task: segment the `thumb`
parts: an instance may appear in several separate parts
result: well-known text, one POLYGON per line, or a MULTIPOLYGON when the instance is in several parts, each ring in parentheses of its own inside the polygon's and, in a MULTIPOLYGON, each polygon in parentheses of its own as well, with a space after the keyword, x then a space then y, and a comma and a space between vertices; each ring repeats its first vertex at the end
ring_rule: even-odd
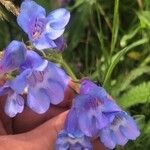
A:
POLYGON ((54 150, 55 148, 54 149, 55 145, 55 142, 57 138, 58 133, 63 129, 65 120, 66 118, 66 114, 67 116, 68 111, 66 111, 46 122, 40 126, 31 131, 25 134, 30 137, 28 138, 32 138, 33 142, 38 143, 40 147, 45 149, 46 150, 54 150))
POLYGON ((55 143, 57 136, 58 132, 63 129, 65 119, 68 112, 69 111, 67 111, 63 113, 46 122, 40 126, 31 131, 25 133, 13 135, 8 135, 0 136, 0 142, 1 148, 7 150, 11 149, 20 150, 24 149, 31 150, 54 150, 55 148, 55 143))

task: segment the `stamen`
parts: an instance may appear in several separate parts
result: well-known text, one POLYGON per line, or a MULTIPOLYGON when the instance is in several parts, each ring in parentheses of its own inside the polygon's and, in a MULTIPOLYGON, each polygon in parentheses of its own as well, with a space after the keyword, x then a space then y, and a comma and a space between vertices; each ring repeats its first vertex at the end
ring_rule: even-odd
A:
POLYGON ((32 32, 32 38, 34 39, 38 39, 42 33, 44 29, 45 25, 45 19, 41 18, 36 18, 34 26, 32 32))

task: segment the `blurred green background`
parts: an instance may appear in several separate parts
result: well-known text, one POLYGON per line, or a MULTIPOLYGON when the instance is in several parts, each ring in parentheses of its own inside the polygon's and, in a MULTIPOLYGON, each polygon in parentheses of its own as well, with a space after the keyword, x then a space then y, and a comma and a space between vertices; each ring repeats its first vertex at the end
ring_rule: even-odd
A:
MULTIPOLYGON (((66 30, 65 35, 66 41, 68 46, 63 53, 63 57, 70 66, 79 79, 83 77, 88 77, 105 87, 120 106, 131 114, 136 120, 141 131, 141 136, 134 142, 130 142, 124 147, 118 147, 115 149, 136 150, 134 149, 143 150, 150 150, 150 0, 37 0, 37 2, 46 8, 47 12, 59 7, 65 7, 71 11, 71 20, 66 30)), ((16 22, 16 18, 13 14, 13 8, 10 8, 8 4, 4 6, 0 2, 0 50, 4 49, 10 41, 16 39, 26 41, 28 40, 27 36, 19 27, 16 22)), ((19 0, 9 0, 19 8, 21 1, 19 0)))

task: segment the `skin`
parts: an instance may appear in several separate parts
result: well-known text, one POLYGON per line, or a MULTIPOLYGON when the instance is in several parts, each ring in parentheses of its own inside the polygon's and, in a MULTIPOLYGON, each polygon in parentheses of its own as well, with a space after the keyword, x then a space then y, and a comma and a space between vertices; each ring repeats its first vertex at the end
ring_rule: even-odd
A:
MULTIPOLYGON (((70 107, 71 101, 74 95, 74 92, 69 86, 66 90, 65 95, 64 102, 59 105, 55 106, 51 106, 49 110, 45 113, 41 115, 39 115, 35 113, 27 107, 26 106, 23 112, 24 113, 19 114, 15 117, 14 118, 10 118, 3 113, 5 101, 6 97, 0 97, 0 145, 1 149, 10 150, 10 149, 21 150, 27 149, 28 150, 54 150, 55 148, 55 142, 59 131, 63 129, 65 119, 67 114, 70 107)), ((106 148, 96 140, 94 140, 93 143, 94 150, 106 150, 106 148)))

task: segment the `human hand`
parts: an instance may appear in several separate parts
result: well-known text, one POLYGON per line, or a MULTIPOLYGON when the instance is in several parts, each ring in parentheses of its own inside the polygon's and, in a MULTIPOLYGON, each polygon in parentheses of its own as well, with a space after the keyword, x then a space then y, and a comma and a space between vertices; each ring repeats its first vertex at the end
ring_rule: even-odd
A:
MULTIPOLYGON (((1 136, 0 137, 0 141, 1 149, 10 150, 10 149, 21 150, 27 149, 30 150, 54 150, 56 138, 59 131, 63 129, 64 122, 72 99, 74 94, 73 90, 69 87, 66 91, 65 97, 65 101, 59 105, 57 106, 51 106, 49 110, 45 113, 41 115, 39 115, 33 112, 27 107, 25 107, 24 112, 20 114, 15 117, 15 118, 11 119, 6 116, 3 111, 3 107, 5 102, 5 97, 1 98, 0 103, 1 101, 1 106, 0 110, 1 110, 0 114, 3 124, 3 126, 1 122, 0 127, 0 132, 1 136)), ((100 142, 94 141, 94 150, 99 149, 97 150, 103 149, 101 150, 105 149, 102 145, 98 144, 100 142)))

